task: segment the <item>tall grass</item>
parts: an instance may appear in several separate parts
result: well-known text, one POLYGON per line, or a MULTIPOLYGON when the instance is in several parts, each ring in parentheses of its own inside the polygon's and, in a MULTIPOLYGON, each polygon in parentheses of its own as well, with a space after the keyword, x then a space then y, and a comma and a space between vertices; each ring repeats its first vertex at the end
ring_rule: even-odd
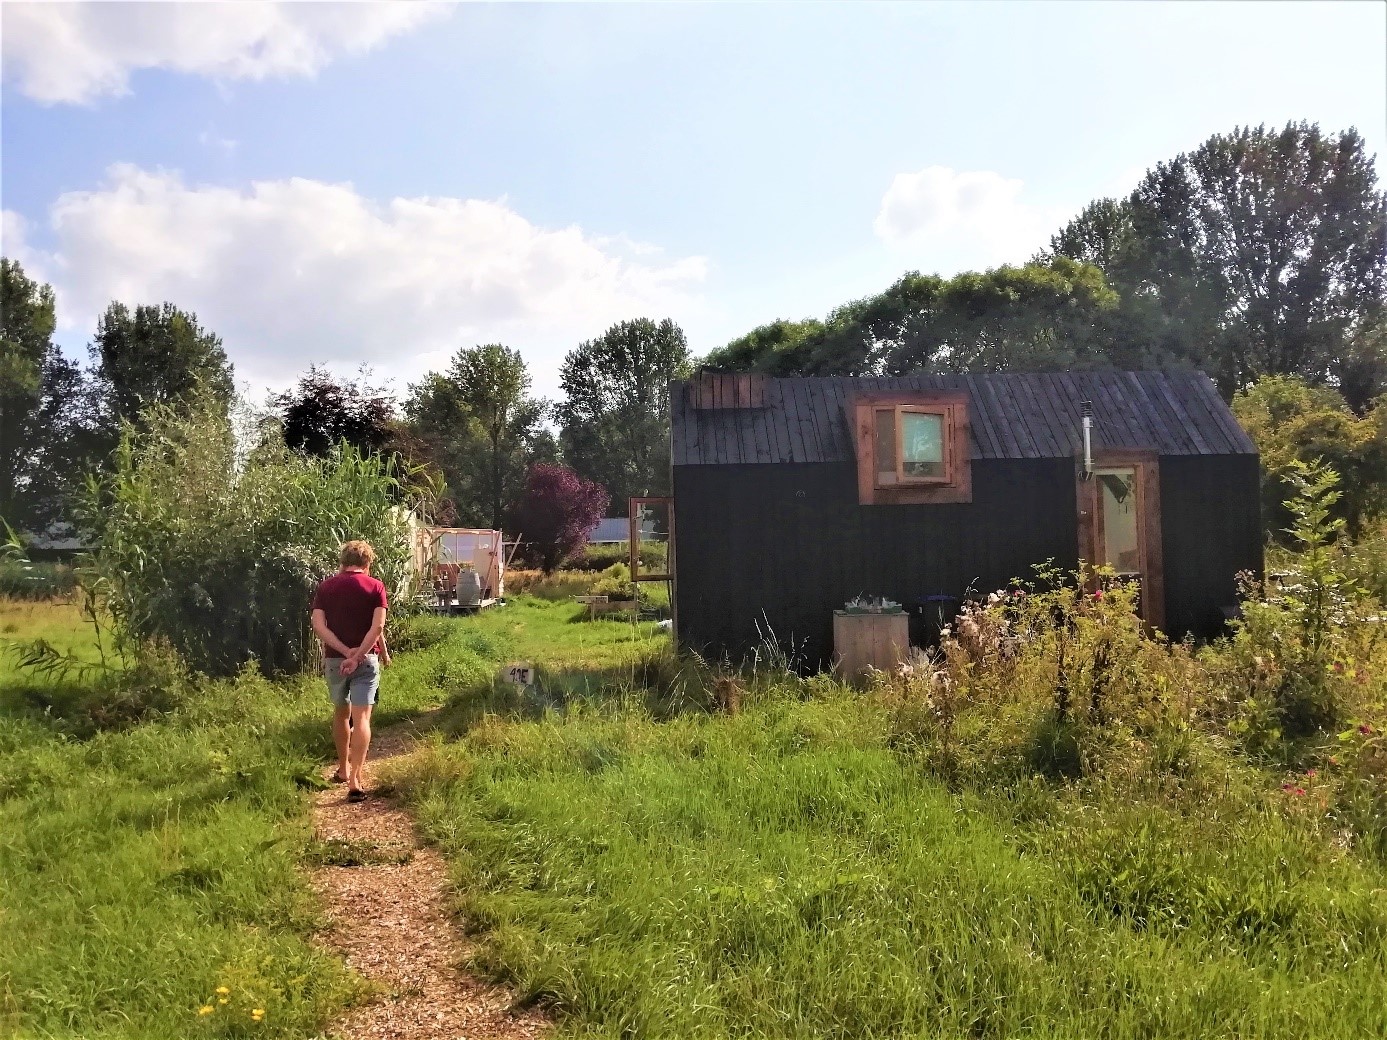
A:
POLYGON ((410 596, 408 509, 429 494, 389 460, 343 445, 326 460, 299 455, 268 439, 242 458, 227 420, 210 411, 186 418, 169 411, 152 415, 148 434, 125 431, 109 479, 91 489, 87 518, 100 543, 92 564, 92 586, 115 621, 117 632, 134 644, 167 643, 192 669, 212 675, 232 675, 252 659, 269 675, 301 670, 314 650, 306 612, 315 583, 335 569, 339 544, 354 537, 369 540, 378 552, 374 570, 397 600, 410 596))
MULTIPOLYGON (((249 667, 230 680, 187 677, 167 711, 138 724, 98 731, 83 715, 99 690, 72 677, 64 687, 20 671, 8 660, 0 671, 0 1032, 2 1036, 174 1040, 203 1036, 318 1036, 334 1014, 366 993, 360 979, 309 941, 321 921, 302 869, 312 850, 306 816, 308 794, 320 787, 319 768, 332 754, 326 695, 321 683, 302 676, 271 683, 249 667), (230 989, 225 1006, 218 1003, 216 989, 230 989), (264 1022, 253 1022, 253 1009, 265 1009, 264 1022)), ((456 621, 444 639, 400 657, 384 678, 378 725, 387 726, 438 703, 447 693, 489 686, 496 664, 456 621)), ((95 649, 71 605, 0 604, 0 630, 22 641, 42 634, 66 651, 90 661, 95 649)))

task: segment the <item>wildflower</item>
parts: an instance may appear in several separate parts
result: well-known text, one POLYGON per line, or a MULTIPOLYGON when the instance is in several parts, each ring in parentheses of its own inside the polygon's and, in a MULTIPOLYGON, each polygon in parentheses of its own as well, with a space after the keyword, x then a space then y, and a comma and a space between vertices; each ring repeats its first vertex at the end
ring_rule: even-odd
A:
POLYGON ((1335 756, 1330 756, 1328 759, 1328 764, 1332 767, 1338 767, 1340 764, 1339 759, 1335 756))
POLYGON ((1298 796, 1304 796, 1306 793, 1306 789, 1297 786, 1294 790, 1294 794, 1298 796))
POLYGON ((1307 779, 1314 779, 1317 775, 1317 771, 1314 769, 1310 769, 1306 771, 1305 775, 1307 779))
POLYGON ((1093 598, 1096 600, 1102 600, 1103 596, 1103 590, 1100 589, 1094 592, 1093 598))
POLYGON ((217 1001, 218 1005, 225 1005, 229 1002, 227 997, 219 997, 217 1001))
POLYGON ((251 1011, 251 1017, 254 1022, 259 1022, 263 1019, 265 1012, 263 1008, 256 1008, 251 1011))
POLYGON ((1372 735, 1374 731, 1372 726, 1367 723, 1362 723, 1358 728, 1359 733, 1366 736, 1372 735))
POLYGON ((216 988, 215 992, 218 996, 222 996, 224 997, 229 996, 230 991, 228 987, 224 986, 220 986, 216 988))
POLYGON ((205 1016, 213 1013, 215 1009, 212 1005, 204 1005, 199 1008, 198 1014, 201 1016, 205 1016))
POLYGON ((1344 667, 1343 663, 1339 661, 1335 661, 1333 664, 1333 669, 1335 673, 1340 673, 1340 674, 1344 672, 1344 667))
POLYGON ((1288 793, 1293 790, 1293 784, 1289 783, 1283 783, 1281 786, 1282 791, 1288 793))

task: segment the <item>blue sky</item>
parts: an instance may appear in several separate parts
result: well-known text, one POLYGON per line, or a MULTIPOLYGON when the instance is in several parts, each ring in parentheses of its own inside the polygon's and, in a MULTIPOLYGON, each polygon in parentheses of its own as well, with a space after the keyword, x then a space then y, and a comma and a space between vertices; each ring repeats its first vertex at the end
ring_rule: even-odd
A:
POLYGON ((554 394, 562 353, 621 317, 674 317, 699 353, 772 318, 821 315, 914 269, 946 273, 1024 260, 1091 198, 1128 191, 1147 167, 1240 124, 1309 119, 1330 130, 1357 126, 1376 153, 1387 146, 1387 5, 1379 3, 473 5, 382 9, 371 5, 4 5, 0 183, 5 251, 58 288, 64 348, 80 354, 105 301, 175 301, 219 331, 254 400, 316 360, 345 371, 364 361, 400 388, 465 344, 499 340, 523 349, 541 393, 554 394))

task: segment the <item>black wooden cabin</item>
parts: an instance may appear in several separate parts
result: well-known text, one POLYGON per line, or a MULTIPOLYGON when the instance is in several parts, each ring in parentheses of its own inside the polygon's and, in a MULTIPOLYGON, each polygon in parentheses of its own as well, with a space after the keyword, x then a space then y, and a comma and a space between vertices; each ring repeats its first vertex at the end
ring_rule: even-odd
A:
POLYGON ((890 597, 912 610, 911 642, 926 643, 966 595, 998 589, 1049 559, 1068 569, 1095 559, 1141 581, 1142 611, 1149 623, 1175 637, 1219 634, 1236 602, 1235 574, 1263 569, 1257 451, 1205 374, 1194 372, 1084 372, 1080 373, 948 375, 895 378, 787 378, 709 373, 671 384, 674 607, 677 640, 708 657, 740 660, 769 633, 811 667, 827 665, 832 651, 832 613, 858 594, 890 597), (1085 466, 1084 410, 1091 409, 1090 464, 1085 466))

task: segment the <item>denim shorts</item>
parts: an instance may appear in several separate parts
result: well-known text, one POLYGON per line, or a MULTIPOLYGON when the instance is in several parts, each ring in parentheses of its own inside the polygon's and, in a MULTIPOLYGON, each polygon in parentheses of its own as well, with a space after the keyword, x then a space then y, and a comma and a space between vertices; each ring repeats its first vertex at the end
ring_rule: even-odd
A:
POLYGON ((380 663, 377 655, 369 654, 362 658, 355 670, 350 675, 344 676, 339 672, 342 658, 330 657, 323 659, 323 670, 332 703, 337 707, 349 705, 360 707, 373 705, 376 701, 380 678, 380 663))

